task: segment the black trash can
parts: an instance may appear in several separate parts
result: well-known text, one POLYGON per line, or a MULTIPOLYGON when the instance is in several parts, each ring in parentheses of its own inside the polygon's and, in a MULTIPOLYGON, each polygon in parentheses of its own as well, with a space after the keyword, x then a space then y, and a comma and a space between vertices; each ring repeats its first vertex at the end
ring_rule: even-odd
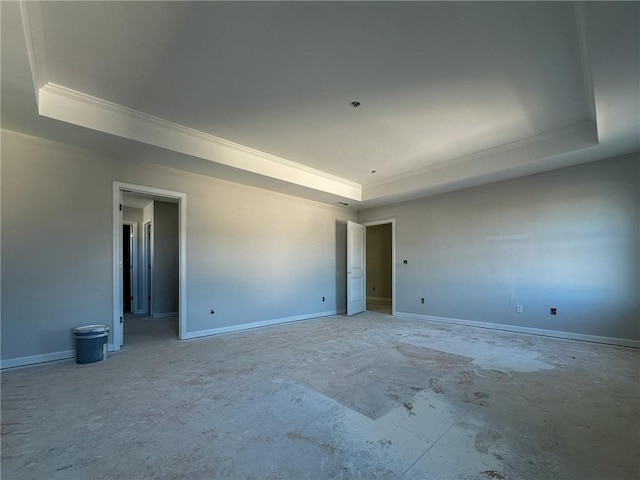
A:
POLYGON ((81 364, 93 363, 106 360, 108 348, 107 344, 109 329, 108 325, 90 325, 86 326, 75 327, 73 330, 76 346, 76 363, 81 364))

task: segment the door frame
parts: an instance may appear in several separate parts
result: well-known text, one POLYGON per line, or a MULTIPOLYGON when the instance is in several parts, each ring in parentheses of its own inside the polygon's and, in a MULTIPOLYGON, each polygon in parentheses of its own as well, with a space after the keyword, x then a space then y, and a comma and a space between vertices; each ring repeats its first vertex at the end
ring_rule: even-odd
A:
POLYGON ((186 300, 187 296, 186 277, 186 227, 187 197, 186 193, 172 191, 151 187, 113 181, 113 232, 112 236, 113 244, 113 299, 111 341, 110 350, 118 351, 123 343, 122 257, 122 229, 123 217, 121 208, 123 191, 158 197, 170 198, 178 201, 179 211, 179 339, 185 339, 187 331, 186 325, 187 317, 186 300))
MULTIPOLYGON (((365 227, 381 225, 386 224, 391 224, 391 231, 392 255, 391 264, 392 270, 392 286, 391 284, 392 292, 392 316, 396 316, 396 298, 397 294, 396 285, 396 243, 395 222, 395 218, 390 218, 392 219, 388 219, 362 223, 365 227)), ((365 255, 366 257, 366 250, 365 255)))
POLYGON ((143 301, 144 303, 141 309, 141 313, 146 314, 151 318, 153 314, 152 307, 152 276, 151 272, 153 264, 153 233, 152 220, 143 223, 142 232, 143 239, 142 243, 143 255, 143 261, 142 266, 144 274, 141 276, 143 284, 143 301))
POLYGON ((130 241, 131 245, 130 254, 130 261, 132 266, 130 283, 131 289, 131 296, 133 296, 133 300, 131 300, 131 313, 139 313, 139 307, 140 305, 138 291, 138 236, 137 234, 138 222, 134 221, 123 221, 121 225, 129 225, 132 236, 130 241))

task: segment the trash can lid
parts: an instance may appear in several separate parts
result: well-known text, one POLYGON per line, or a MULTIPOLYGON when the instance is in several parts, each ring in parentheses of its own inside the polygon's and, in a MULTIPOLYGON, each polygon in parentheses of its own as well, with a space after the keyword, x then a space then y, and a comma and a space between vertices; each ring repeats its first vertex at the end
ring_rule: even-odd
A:
POLYGON ((108 333, 109 331, 109 326, 96 324, 97 325, 91 325, 76 327, 73 330, 74 333, 79 334, 108 333))

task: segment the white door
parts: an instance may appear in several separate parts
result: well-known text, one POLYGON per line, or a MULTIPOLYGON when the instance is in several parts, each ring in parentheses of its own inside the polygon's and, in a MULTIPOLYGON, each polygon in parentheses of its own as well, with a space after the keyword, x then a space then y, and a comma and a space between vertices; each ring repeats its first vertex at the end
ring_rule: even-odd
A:
POLYGON ((366 250, 366 227, 356 223, 348 221, 347 224, 347 315, 350 316, 364 311, 366 307, 365 301, 366 285, 366 276, 365 272, 366 264, 365 254, 366 250))

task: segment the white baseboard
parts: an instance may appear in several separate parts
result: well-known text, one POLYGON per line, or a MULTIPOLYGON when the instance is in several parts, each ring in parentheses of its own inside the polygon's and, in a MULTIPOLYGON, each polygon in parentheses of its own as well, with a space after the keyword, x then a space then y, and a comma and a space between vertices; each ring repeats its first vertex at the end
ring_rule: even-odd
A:
POLYGON ((338 315, 346 313, 346 310, 336 310, 283 318, 260 321, 244 324, 217 328, 192 332, 187 332, 182 338, 183 340, 241 331, 256 328, 281 324, 310 319, 323 318, 329 316, 338 315))
POLYGON ((607 344, 635 348, 640 348, 640 341, 636 340, 599 336, 569 332, 508 325, 477 321, 465 320, 409 313, 396 312, 395 316, 401 318, 406 318, 452 324, 506 331, 510 332, 552 337, 565 339, 607 344))
POLYGON ((66 351, 54 352, 46 354, 35 355, 3 360, 0 363, 0 368, 2 369, 48 362, 72 358, 75 358, 75 350, 68 350, 66 351))
MULTIPOLYGON (((334 315, 346 314, 346 310, 337 310, 297 316, 255 322, 246 324, 193 332, 189 332, 182 338, 183 340, 208 336, 239 331, 267 326, 317 318, 321 318, 334 315)), ((10 368, 67 359, 75 358, 76 354, 75 349, 45 354, 21 357, 10 359, 0 361, 0 369, 10 368)), ((113 344, 109 343, 108 348, 109 353, 115 351, 113 344)), ((160 314, 167 316, 162 318, 177 316, 177 312, 168 314, 160 314)))
MULTIPOLYGON (((21 357, 10 359, 0 361, 0 369, 10 368, 37 364, 68 359, 76 357, 76 350, 68 350, 66 351, 54 352, 52 353, 37 355, 21 357)), ((108 344, 108 351, 113 353, 114 349, 113 344, 108 344)))
POLYGON ((177 317, 179 316, 179 312, 167 312, 165 313, 154 313, 151 318, 154 319, 162 319, 166 318, 177 317))

